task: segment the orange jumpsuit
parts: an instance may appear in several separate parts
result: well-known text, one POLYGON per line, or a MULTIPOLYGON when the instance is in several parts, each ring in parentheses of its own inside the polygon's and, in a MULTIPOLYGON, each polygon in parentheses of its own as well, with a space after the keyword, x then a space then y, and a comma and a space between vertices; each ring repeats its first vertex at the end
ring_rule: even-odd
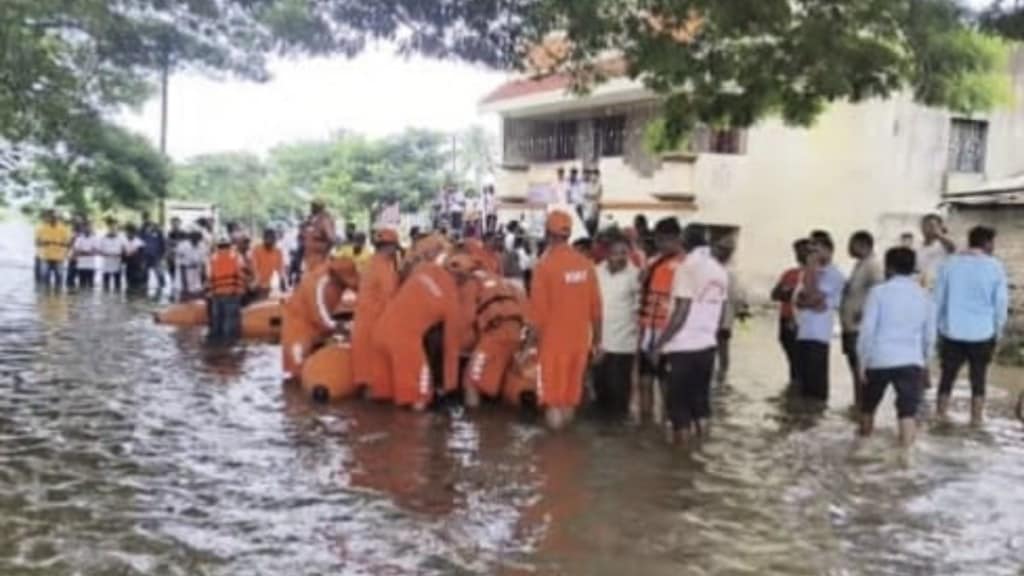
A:
POLYGON ((365 272, 361 275, 358 299, 356 303, 352 341, 354 380, 357 384, 368 384, 372 378, 372 367, 373 335, 374 329, 387 304, 398 289, 399 281, 395 258, 382 254, 374 254, 366 266, 365 272))
POLYGON ((483 273, 475 283, 480 286, 476 311, 475 328, 478 338, 464 377, 464 386, 474 388, 489 398, 498 396, 506 372, 513 357, 520 347, 525 308, 524 296, 517 288, 495 275, 483 273))
POLYGON ((540 405, 553 408, 574 408, 582 399, 583 382, 592 343, 592 325, 600 321, 602 310, 601 298, 594 267, 591 261, 566 245, 558 245, 549 249, 534 270, 531 291, 530 311, 531 321, 538 335, 539 367, 537 392, 540 405))
POLYGON ((341 303, 345 291, 358 286, 358 275, 355 264, 349 259, 333 259, 304 276, 295 290, 282 307, 282 330, 281 334, 282 362, 285 379, 299 378, 301 367, 317 340, 328 335, 337 328, 333 315, 341 303))
POLYGON ((308 273, 327 260, 333 248, 336 241, 335 225, 332 217, 326 211, 310 216, 303 228, 303 272, 308 273))
POLYGON ((464 246, 469 255, 473 257, 484 270, 493 274, 501 274, 502 270, 501 261, 499 255, 490 250, 479 240, 472 238, 464 241, 464 246))
POLYGON ((444 389, 448 391, 456 390, 461 335, 459 329, 460 313, 456 283, 450 273, 440 265, 430 261, 417 266, 387 305, 374 330, 374 347, 372 377, 369 384, 370 396, 375 399, 392 398, 397 406, 408 406, 427 403, 432 397, 432 379, 423 341, 429 329, 439 323, 444 323, 444 389))

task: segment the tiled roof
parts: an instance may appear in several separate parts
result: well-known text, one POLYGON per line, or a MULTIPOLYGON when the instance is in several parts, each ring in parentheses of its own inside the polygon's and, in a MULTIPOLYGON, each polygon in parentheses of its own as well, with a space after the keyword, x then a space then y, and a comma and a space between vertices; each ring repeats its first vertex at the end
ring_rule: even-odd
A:
MULTIPOLYGON (((572 76, 565 71, 541 76, 515 79, 503 84, 482 99, 481 104, 489 104, 500 101, 513 99, 534 94, 538 94, 566 90, 572 85, 572 76)), ((610 77, 624 76, 626 72, 625 60, 619 58, 608 60, 598 65, 601 73, 610 77)))

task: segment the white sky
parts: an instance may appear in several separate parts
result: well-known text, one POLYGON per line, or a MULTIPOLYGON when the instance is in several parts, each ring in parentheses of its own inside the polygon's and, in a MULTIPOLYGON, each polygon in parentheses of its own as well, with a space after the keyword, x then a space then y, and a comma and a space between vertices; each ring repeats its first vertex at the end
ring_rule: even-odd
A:
MULTIPOLYGON (((175 75, 170 82, 168 152, 177 160, 201 154, 230 151, 264 152, 277 144, 306 139, 323 138, 342 128, 374 136, 399 132, 408 127, 456 131, 477 122, 494 129, 498 121, 490 115, 478 116, 477 105, 480 99, 507 79, 502 73, 454 62, 402 58, 382 49, 373 49, 352 60, 343 58, 277 61, 272 66, 273 80, 263 84, 226 80, 215 80, 191 74, 175 75)), ((128 127, 147 135, 156 144, 159 139, 159 98, 152 99, 141 111, 126 111, 118 120, 128 127)))

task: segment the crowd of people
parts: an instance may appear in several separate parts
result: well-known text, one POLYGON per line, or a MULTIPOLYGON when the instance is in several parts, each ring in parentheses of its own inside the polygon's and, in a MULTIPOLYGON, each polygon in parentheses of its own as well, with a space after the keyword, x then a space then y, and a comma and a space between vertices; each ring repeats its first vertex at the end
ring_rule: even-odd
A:
MULTIPOLYGON (((239 310, 244 303, 292 289, 283 308, 282 355, 285 378, 296 378, 308 355, 339 332, 351 339, 353 380, 368 398, 424 410, 441 395, 459 393, 468 407, 501 395, 504 378, 516 354, 536 353, 538 375, 526 390, 554 429, 569 425, 590 389, 597 408, 612 416, 662 426, 670 443, 685 443, 708 434, 713 381, 727 379, 733 323, 749 315, 749 306, 731 263, 737 248, 737 232, 664 217, 651 228, 641 215, 631 228, 600 230, 587 240, 570 243, 575 219, 565 210, 547 213, 543 238, 535 238, 516 220, 499 227, 496 218, 466 221, 457 200, 436 216, 434 232, 412 229, 405 247, 396 228, 377 225, 367 247, 367 236, 348 224, 341 236, 323 203, 314 202, 291 250, 277 247, 278 232, 268 229, 257 247, 232 224, 215 242, 208 221, 187 232, 175 221, 166 236, 147 217, 140 228, 109 221, 104 235, 96 235, 85 221, 68 228, 49 212, 37 232, 39 281, 91 288, 98 269, 106 289, 118 289, 123 276, 129 290, 144 287, 154 273, 163 286, 165 269, 176 279, 180 298, 208 298, 211 338, 230 341, 239 335, 239 310), (348 301, 351 321, 339 314, 348 301)), ((830 233, 819 229, 793 243, 796 264, 782 274, 770 297, 779 305, 779 341, 788 362, 791 393, 824 404, 830 393, 830 353, 837 319, 862 435, 872 434, 874 415, 889 384, 895 389, 901 443, 912 445, 923 393, 931 384, 928 365, 936 349, 939 359, 937 415, 948 417, 952 387, 964 363, 969 366, 972 423, 983 421, 987 369, 1008 317, 1008 277, 994 255, 995 231, 982 225, 971 230, 962 251, 946 233, 940 216, 930 215, 921 220, 922 245, 914 249, 908 237, 878 257, 873 236, 864 230, 850 236, 847 249, 855 264, 847 277, 833 262, 835 247, 830 233)), ((582 220, 589 223, 597 216, 584 211, 582 220)))

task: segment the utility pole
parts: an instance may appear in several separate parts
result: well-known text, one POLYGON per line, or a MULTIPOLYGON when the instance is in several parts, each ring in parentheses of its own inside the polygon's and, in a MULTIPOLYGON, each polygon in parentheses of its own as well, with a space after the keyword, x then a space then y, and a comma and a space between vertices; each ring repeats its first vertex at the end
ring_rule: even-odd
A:
POLYGON ((457 134, 453 133, 452 138, 452 164, 451 169, 452 181, 457 187, 457 134))
MULTIPOLYGON (((163 55, 161 74, 161 109, 160 132, 160 152, 165 158, 167 154, 167 135, 168 113, 168 92, 170 61, 169 49, 165 43, 163 55)), ((166 194, 162 194, 159 202, 158 219, 161 228, 166 227, 166 219, 165 200, 166 194)))

